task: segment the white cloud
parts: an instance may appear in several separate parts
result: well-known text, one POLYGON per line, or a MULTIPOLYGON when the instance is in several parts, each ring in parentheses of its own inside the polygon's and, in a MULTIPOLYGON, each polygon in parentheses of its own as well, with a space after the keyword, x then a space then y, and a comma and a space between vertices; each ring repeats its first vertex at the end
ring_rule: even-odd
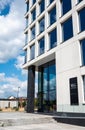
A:
POLYGON ((3 94, 5 92, 1 90, 0 89, 0 94, 3 94))
POLYGON ((17 69, 23 68, 22 67, 23 62, 24 64, 24 56, 18 56, 17 59, 15 66, 17 69))
MULTIPOLYGON (((20 54, 22 53, 22 48, 24 45, 24 36, 23 31, 25 27, 24 23, 25 23, 24 17, 25 9, 25 1, 21 0, 14 0, 11 4, 11 6, 9 14, 5 16, 0 16, 0 31, 1 29, 0 34, 0 63, 3 63, 13 58, 15 58, 20 54)), ((3 7, 5 6, 5 3, 6 2, 10 2, 10 0, 4 0, 6 1, 4 2, 2 2, 2 0, 0 2, 1 3, 0 6, 3 7)))
POLYGON ((24 63, 24 56, 18 56, 16 59, 15 67, 19 70, 21 70, 22 75, 28 76, 27 75, 27 70, 23 70, 22 67, 22 66, 24 63))
POLYGON ((5 80, 4 79, 5 74, 4 73, 0 73, 0 82, 5 80))
POLYGON ((25 80, 26 81, 21 81, 21 80, 15 77, 8 77, 4 74, 6 73, 0 73, 0 84, 1 82, 0 87, 0 98, 3 97, 3 98, 11 96, 11 95, 16 96, 17 96, 18 87, 20 87, 20 91, 19 94, 20 92, 19 96, 26 96, 27 94, 27 81, 25 80))

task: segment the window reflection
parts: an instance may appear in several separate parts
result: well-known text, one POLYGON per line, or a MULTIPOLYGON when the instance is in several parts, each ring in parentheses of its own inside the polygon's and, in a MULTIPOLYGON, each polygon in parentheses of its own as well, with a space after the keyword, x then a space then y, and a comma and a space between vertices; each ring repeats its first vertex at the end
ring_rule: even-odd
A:
POLYGON ((49 25, 51 25, 56 22, 56 6, 52 8, 49 12, 49 25))
POLYGON ((85 18, 84 20, 85 16, 85 7, 79 11, 79 19, 80 27, 80 31, 84 31, 85 29, 85 18))
POLYGON ((84 39, 80 41, 81 49, 81 55, 82 61, 82 65, 85 66, 85 39, 84 39))
POLYGON ((35 57, 35 45, 32 45, 30 48, 30 60, 34 59, 35 57))
POLYGON ((39 55, 43 54, 44 52, 44 41, 45 43, 44 39, 45 41, 44 37, 40 39, 39 42, 39 55))
POLYGON ((32 41, 35 37, 35 27, 34 25, 31 29, 31 39, 32 41))
POLYGON ((60 0, 61 2, 62 15, 66 14, 70 9, 71 11, 71 0, 60 0), (67 6, 66 7, 66 5, 67 5, 67 6))
MULTIPOLYGON (((41 86, 39 81, 39 90, 43 90, 41 91, 42 95, 42 100, 41 101, 43 102, 41 103, 42 102, 38 103, 41 104, 41 110, 45 112, 51 112, 55 110, 56 110, 56 75, 55 64, 54 61, 50 62, 45 65, 44 65, 41 67, 39 68, 42 68, 42 72, 41 70, 42 75, 39 80, 40 82, 42 78, 42 84, 41 86), (40 89, 40 85, 41 87, 43 89, 40 89)), ((41 97, 39 97, 40 99, 41 99, 41 97)))
POLYGON ((50 32, 49 35, 49 43, 50 41, 49 49, 50 49, 54 48, 57 44, 57 32, 56 28, 50 32))
POLYGON ((73 38, 73 30, 72 21, 72 17, 70 17, 70 18, 66 20, 66 21, 62 23, 62 42, 63 42, 71 38, 72 36, 73 38), (69 32, 68 30, 69 27, 69 32))
POLYGON ((40 10, 40 14, 44 11, 45 7, 45 0, 41 0, 39 4, 40 10))
POLYGON ((40 18, 39 25, 39 33, 43 32, 45 28, 45 21, 44 16, 41 20, 40 18))

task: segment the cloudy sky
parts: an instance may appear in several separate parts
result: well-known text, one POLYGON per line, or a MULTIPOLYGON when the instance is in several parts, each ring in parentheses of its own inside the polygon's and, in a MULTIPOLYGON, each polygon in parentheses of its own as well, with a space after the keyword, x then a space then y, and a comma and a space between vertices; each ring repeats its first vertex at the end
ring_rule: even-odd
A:
POLYGON ((17 91, 19 86, 20 87, 20 91, 19 96, 26 96, 27 94, 26 89, 27 91, 27 72, 21 69, 21 67, 24 62, 24 53, 22 49, 23 48, 25 39, 24 40, 24 35, 23 31, 25 27, 25 21, 24 16, 26 8, 25 5, 25 1, 23 0, 0 0, 0 98, 6 98, 12 95, 15 96, 17 96, 17 91))

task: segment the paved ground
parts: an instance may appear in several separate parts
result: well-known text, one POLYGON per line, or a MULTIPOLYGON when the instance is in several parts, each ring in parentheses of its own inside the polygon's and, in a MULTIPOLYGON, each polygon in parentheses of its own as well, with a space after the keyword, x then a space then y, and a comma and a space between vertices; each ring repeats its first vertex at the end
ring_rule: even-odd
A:
POLYGON ((2 122, 6 121, 4 122, 9 121, 16 120, 16 123, 15 122, 11 122, 16 124, 15 125, 13 123, 13 126, 6 126, 2 125, 0 128, 0 130, 69 130, 67 129, 74 130, 85 130, 85 127, 76 126, 70 125, 59 123, 58 123, 52 119, 52 116, 43 115, 35 114, 19 113, 0 113, 0 123, 4 123, 2 122), (28 122, 28 124, 25 124, 26 119, 28 122), (17 122, 18 122, 20 123, 17 124, 17 122), (22 122, 23 120, 23 124, 22 122), (45 121, 47 122, 44 122, 45 121))

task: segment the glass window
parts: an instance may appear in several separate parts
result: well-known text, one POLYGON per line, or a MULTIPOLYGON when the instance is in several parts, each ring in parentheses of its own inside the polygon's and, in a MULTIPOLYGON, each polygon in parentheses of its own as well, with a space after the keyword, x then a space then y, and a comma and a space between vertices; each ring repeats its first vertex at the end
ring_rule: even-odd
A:
POLYGON ((49 34, 49 38, 50 46, 49 44, 50 49, 55 47, 57 44, 57 33, 56 28, 50 32, 49 34))
POLYGON ((44 37, 40 39, 39 42, 39 55, 43 54, 44 52, 44 43, 45 41, 44 37))
POLYGON ((68 19, 63 23, 62 24, 62 41, 65 41, 71 38, 72 36, 73 38, 73 30, 72 21, 72 17, 71 17, 68 19))
POLYGON ((29 44, 28 43, 28 31, 25 35, 25 45, 29 44))
POLYGON ((48 67, 44 67, 46 68, 43 68, 43 91, 44 93, 48 91, 48 67))
POLYGON ((54 0, 49 0, 50 5, 54 0))
POLYGON ((43 32, 45 28, 45 21, 44 16, 41 20, 40 18, 39 25, 39 33, 43 32))
POLYGON ((35 37, 35 27, 34 25, 31 29, 31 39, 32 41, 35 37))
POLYGON ((62 14, 62 15, 66 14, 70 9, 71 11, 71 0, 60 0, 61 2, 62 14))
POLYGON ((27 2, 27 13, 29 10, 29 2, 27 2))
POLYGON ((78 88, 77 77, 73 77, 75 78, 71 78, 69 81, 70 85, 70 99, 71 105, 78 105, 79 104, 78 101, 78 88))
POLYGON ((56 88, 56 70, 55 65, 51 65, 50 67, 49 65, 49 90, 55 90, 56 88))
POLYGON ((78 3, 82 1, 83 0, 78 0, 78 3))
POLYGON ((85 74, 83 77, 83 83, 84 95, 84 101, 85 99, 85 74))
POLYGON ((28 16, 26 19, 26 29, 28 26, 28 16))
POLYGON ((33 0, 32 3, 33 4, 35 4, 36 0, 33 0))
POLYGON ((25 57, 25 61, 23 62, 27 63, 27 48, 24 53, 25 57))
POLYGON ((49 25, 50 25, 56 22, 56 6, 52 8, 49 12, 49 25))
POLYGON ((32 17, 32 21, 34 21, 36 18, 36 9, 35 7, 31 13, 32 17))
POLYGON ((80 31, 84 31, 85 29, 85 8, 84 8, 80 10, 79 13, 79 19, 80 27, 80 31))
POLYGON ((56 69, 55 62, 53 61, 50 62, 45 64, 46 65, 40 66, 41 70, 41 72, 42 76, 38 78, 41 78, 39 79, 41 84, 38 85, 41 85, 37 87, 41 87, 42 96, 40 97, 41 96, 38 97, 39 101, 40 106, 41 104, 40 108, 41 106, 41 111, 48 112, 52 112, 56 110, 56 71, 55 67, 56 69), (42 102, 41 100, 42 97, 42 102))
POLYGON ((84 38, 81 42, 80 40, 81 50, 81 55, 82 61, 82 65, 85 66, 85 40, 84 38))
POLYGON ((32 45, 30 48, 30 60, 34 59, 35 57, 35 45, 32 45))
POLYGON ((46 1, 42 0, 41 1, 39 4, 40 10, 40 14, 44 11, 45 7, 45 2, 46 1))

